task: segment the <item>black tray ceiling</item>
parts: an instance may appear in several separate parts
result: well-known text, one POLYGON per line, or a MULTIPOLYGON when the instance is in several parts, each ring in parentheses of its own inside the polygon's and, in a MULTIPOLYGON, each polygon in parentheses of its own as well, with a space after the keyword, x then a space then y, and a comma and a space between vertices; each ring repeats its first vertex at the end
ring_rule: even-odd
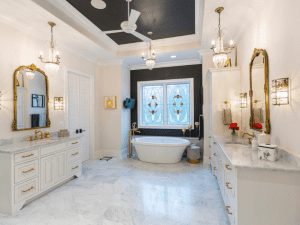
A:
MULTIPOLYGON (((195 34, 195 0, 133 0, 129 7, 141 11, 141 15, 137 22, 137 31, 148 37, 147 32, 152 31, 153 33, 151 39, 155 40, 186 35, 195 34)), ((116 30, 120 29, 120 25, 122 21, 127 20, 127 2, 124 0, 104 0, 106 3, 106 8, 102 10, 97 10, 91 6, 91 0, 66 0, 99 28, 103 31, 116 30)), ((125 44, 139 42, 141 41, 131 34, 121 33, 116 34, 111 34, 108 36, 118 44, 125 44)))

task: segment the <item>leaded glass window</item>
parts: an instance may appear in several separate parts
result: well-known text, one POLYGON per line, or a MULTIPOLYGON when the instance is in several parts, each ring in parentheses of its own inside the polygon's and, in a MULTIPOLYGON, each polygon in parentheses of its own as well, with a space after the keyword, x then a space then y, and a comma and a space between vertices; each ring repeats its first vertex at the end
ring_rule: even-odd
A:
POLYGON ((193 106, 194 97, 193 88, 193 79, 177 79, 175 80, 149 81, 143 82, 138 82, 138 124, 140 128, 158 128, 179 129, 186 128, 191 125, 193 125, 193 119, 194 115, 193 106))

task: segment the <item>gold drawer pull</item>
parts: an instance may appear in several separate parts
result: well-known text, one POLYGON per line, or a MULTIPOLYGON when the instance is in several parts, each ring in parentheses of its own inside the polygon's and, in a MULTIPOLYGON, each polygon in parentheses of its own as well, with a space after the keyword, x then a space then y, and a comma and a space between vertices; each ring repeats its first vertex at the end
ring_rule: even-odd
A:
POLYGON ((26 158, 34 156, 34 154, 32 153, 28 155, 23 155, 22 158, 26 158))
POLYGON ((230 190, 234 188, 230 186, 230 182, 226 182, 226 185, 227 189, 231 189, 230 190))
POLYGON ((73 142, 72 145, 78 144, 80 142, 73 142))
POLYGON ((234 213, 230 212, 229 208, 230 210, 231 207, 230 206, 226 206, 226 208, 227 214, 232 215, 234 213))
POLYGON ((79 154, 79 152, 75 152, 77 153, 73 153, 72 156, 75 156, 79 154))
POLYGON ((229 166, 231 165, 226 164, 225 167, 227 170, 231 170, 233 169, 229 166))
POLYGON ((78 166, 74 166, 76 167, 72 167, 72 170, 74 170, 80 167, 78 166))
POLYGON ((35 170, 36 169, 32 168, 26 171, 22 171, 22 173, 25 173, 23 174, 31 172, 35 170))
POLYGON ((31 186, 30 188, 26 190, 22 190, 23 194, 24 193, 28 192, 34 189, 34 186, 31 186))

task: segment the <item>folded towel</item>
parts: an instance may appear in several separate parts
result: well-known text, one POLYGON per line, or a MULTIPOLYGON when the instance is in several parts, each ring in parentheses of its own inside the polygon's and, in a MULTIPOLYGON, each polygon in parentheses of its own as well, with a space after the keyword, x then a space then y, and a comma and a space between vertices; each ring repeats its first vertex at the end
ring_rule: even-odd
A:
POLYGON ((231 109, 229 108, 227 109, 223 109, 223 124, 226 125, 230 125, 232 122, 232 118, 231 109))
POLYGON ((264 123, 264 119, 263 110, 262 108, 254 108, 253 111, 253 122, 256 123, 264 123))

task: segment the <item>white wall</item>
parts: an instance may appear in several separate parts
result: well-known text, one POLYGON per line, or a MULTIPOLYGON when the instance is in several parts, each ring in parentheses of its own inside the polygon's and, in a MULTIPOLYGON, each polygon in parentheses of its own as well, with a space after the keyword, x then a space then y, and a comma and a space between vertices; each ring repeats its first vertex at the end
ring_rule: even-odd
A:
POLYGON ((289 105, 285 106, 275 106, 271 105, 270 111, 271 117, 271 136, 272 142, 277 144, 283 148, 296 154, 300 155, 300 141, 299 137, 300 119, 300 61, 299 57, 300 45, 300 33, 298 26, 300 23, 300 16, 299 12, 300 4, 300 0, 290 0, 286 1, 278 0, 263 0, 263 8, 259 7, 253 9, 255 12, 255 17, 252 17, 252 25, 246 29, 238 43, 238 52, 239 60, 242 71, 242 87, 244 91, 249 91, 249 63, 254 48, 262 48, 266 49, 269 55, 270 65, 270 81, 277 78, 290 77, 291 89, 291 101, 289 105))
POLYGON ((96 90, 96 101, 95 105, 96 109, 96 148, 100 156, 115 156, 120 157, 122 151, 125 151, 127 147, 128 136, 128 132, 130 125, 130 111, 123 108, 123 101, 125 98, 130 96, 130 70, 118 60, 117 62, 108 62, 100 66, 98 70, 95 82, 96 90), (117 109, 104 109, 104 96, 117 96, 117 109))
MULTIPOLYGON (((47 42, 40 41, 30 36, 23 35, 21 31, 5 24, 0 23, 0 28, 1 32, 0 39, 0 59, 1 63, 0 70, 0 89, 3 93, 3 102, 0 104, 4 106, 0 112, 0 139, 6 139, 14 137, 22 137, 27 135, 31 135, 33 131, 12 132, 11 126, 13 119, 13 74, 15 69, 21 65, 29 65, 33 63, 42 69, 45 67, 43 66, 38 59, 39 51, 45 48, 47 42)), ((75 54, 76 49, 71 53, 63 49, 59 49, 61 54, 62 62, 59 72, 46 71, 49 79, 50 112, 51 127, 48 131, 56 131, 63 128, 66 128, 67 124, 67 117, 66 112, 56 111, 53 110, 53 96, 61 96, 66 97, 65 94, 66 70, 70 69, 94 76, 96 72, 97 64, 87 60, 86 59, 75 54)))

